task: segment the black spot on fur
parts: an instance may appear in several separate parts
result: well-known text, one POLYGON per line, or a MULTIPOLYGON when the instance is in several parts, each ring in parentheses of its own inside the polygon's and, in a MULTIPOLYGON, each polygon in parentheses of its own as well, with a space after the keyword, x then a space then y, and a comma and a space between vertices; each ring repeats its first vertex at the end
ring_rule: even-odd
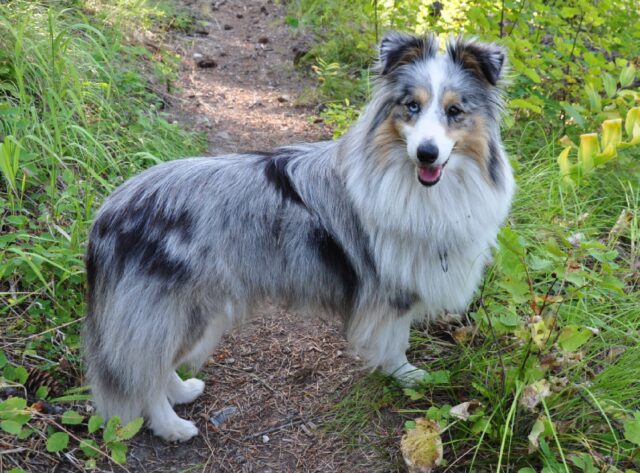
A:
POLYGON ((391 307, 402 313, 400 315, 409 310, 417 301, 418 297, 415 293, 404 291, 400 291, 389 300, 391 307))
POLYGON ((283 200, 293 202, 300 205, 304 205, 302 200, 290 178, 289 169, 290 162, 294 155, 291 151, 285 149, 276 151, 276 152, 270 155, 264 155, 263 166, 264 164, 264 174, 267 180, 281 195, 283 200))
MULTIPOLYGON (((98 239, 103 239, 112 234, 115 241, 114 255, 116 272, 121 276, 127 266, 136 266, 150 275, 155 276, 169 282, 176 282, 188 278, 190 270, 186 262, 177 257, 170 255, 166 246, 168 237, 176 237, 185 244, 192 240, 192 218, 186 210, 170 210, 165 203, 155 194, 146 194, 142 191, 132 201, 136 203, 129 207, 101 215, 95 225, 98 239)), ((106 264, 106 262, 97 261, 97 263, 106 264)))
POLYGON ((340 283, 340 287, 344 290, 345 302, 350 305, 354 302, 358 284, 358 278, 357 273, 344 249, 334 237, 324 228, 316 228, 311 231, 310 240, 311 245, 317 249, 320 258, 328 270, 336 279, 340 283))
POLYGON ((87 284, 86 291, 87 315, 87 319, 91 319, 93 317, 94 307, 94 293, 96 289, 96 283, 98 266, 96 262, 96 255, 93 243, 89 240, 85 257, 86 277, 87 284))
POLYGON ((119 377, 117 372, 113 370, 102 356, 100 354, 95 361, 96 371, 99 375, 102 387, 113 396, 121 396, 126 394, 126 387, 119 377))
POLYGON ((378 128, 388 117, 390 113, 393 109, 397 101, 390 99, 383 103, 378 110, 370 128, 368 132, 368 137, 370 141, 378 128))
POLYGON ((489 143, 489 160, 488 167, 489 175, 492 181, 496 186, 500 186, 502 181, 502 166, 499 158, 497 145, 492 139, 489 143))

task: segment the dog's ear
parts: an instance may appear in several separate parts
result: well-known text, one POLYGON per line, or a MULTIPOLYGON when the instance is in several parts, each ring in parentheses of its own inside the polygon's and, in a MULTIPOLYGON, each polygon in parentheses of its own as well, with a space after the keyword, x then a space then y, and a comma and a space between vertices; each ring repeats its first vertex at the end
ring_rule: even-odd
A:
POLYGON ((482 43, 470 40, 465 40, 461 38, 449 41, 447 48, 448 54, 452 60, 471 72, 479 78, 494 86, 496 86, 503 75, 505 69, 506 57, 506 50, 502 47, 493 43, 482 43))
POLYGON ((435 56, 437 49, 437 43, 432 35, 417 36, 396 32, 389 32, 385 34, 379 46, 379 60, 377 69, 380 75, 384 76, 389 74, 396 70, 400 66, 435 56))

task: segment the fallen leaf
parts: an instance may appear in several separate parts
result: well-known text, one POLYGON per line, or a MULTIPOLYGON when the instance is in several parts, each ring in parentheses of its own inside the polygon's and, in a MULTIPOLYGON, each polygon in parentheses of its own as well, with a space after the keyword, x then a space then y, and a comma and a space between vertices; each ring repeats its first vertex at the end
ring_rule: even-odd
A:
POLYGON ((553 435, 553 424, 547 417, 543 416, 536 420, 528 436, 529 444, 529 452, 530 454, 538 450, 540 437, 548 437, 553 435))
POLYGON ((431 473, 436 467, 440 465, 443 459, 443 450, 442 441, 440 435, 440 427, 438 423, 425 418, 419 418, 415 420, 416 426, 408 431, 401 439, 401 450, 409 473, 431 473))
POLYGON ((537 406, 543 398, 548 397, 551 393, 550 384, 546 379, 542 379, 525 387, 519 401, 520 405, 533 412, 537 406))
POLYGON ((466 421, 481 405, 480 401, 475 400, 471 400, 457 405, 451 408, 450 415, 455 418, 466 421))

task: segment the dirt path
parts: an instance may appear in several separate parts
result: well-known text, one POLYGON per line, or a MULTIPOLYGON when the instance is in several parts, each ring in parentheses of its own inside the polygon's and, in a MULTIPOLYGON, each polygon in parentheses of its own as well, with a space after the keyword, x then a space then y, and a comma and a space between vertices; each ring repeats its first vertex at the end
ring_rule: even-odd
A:
MULTIPOLYGON (((273 306, 267 308, 243 330, 229 334, 205 367, 207 387, 204 394, 195 404, 178 409, 178 414, 196 422, 202 435, 184 445, 167 445, 145 432, 132 441, 128 466, 131 471, 292 472, 340 472, 373 470, 367 454, 347 449, 338 436, 322 432, 321 427, 331 409, 348 391, 353 382, 364 375, 357 361, 346 354, 346 345, 338 325, 330 321, 299 318, 273 306), (218 429, 208 419, 217 411, 231 405, 239 411, 218 429)), ((310 108, 296 105, 299 95, 314 85, 296 75, 293 65, 296 50, 305 47, 291 38, 288 28, 281 23, 286 8, 267 1, 197 1, 184 2, 200 22, 191 35, 175 35, 173 44, 183 59, 179 96, 172 96, 169 111, 175 119, 208 133, 211 155, 247 150, 265 150, 283 144, 329 138, 330 133, 315 121, 310 108), (212 67, 203 68, 197 64, 204 60, 212 67)))

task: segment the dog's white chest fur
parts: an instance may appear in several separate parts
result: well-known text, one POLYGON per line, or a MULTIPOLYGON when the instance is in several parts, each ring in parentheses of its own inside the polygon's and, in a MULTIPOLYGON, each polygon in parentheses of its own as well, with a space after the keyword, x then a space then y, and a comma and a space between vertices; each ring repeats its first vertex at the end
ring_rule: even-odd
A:
POLYGON ((466 308, 480 282, 485 266, 489 262, 499 229, 508 213, 514 186, 511 171, 505 159, 504 179, 500 186, 492 186, 487 183, 479 168, 473 163, 446 170, 441 182, 432 188, 423 188, 411 174, 413 170, 403 165, 389 170, 380 179, 375 189, 366 180, 351 178, 354 200, 362 212, 365 227, 369 233, 380 277, 388 284, 391 291, 395 289, 416 294, 423 305, 422 315, 433 317, 445 311, 458 312, 466 308))

